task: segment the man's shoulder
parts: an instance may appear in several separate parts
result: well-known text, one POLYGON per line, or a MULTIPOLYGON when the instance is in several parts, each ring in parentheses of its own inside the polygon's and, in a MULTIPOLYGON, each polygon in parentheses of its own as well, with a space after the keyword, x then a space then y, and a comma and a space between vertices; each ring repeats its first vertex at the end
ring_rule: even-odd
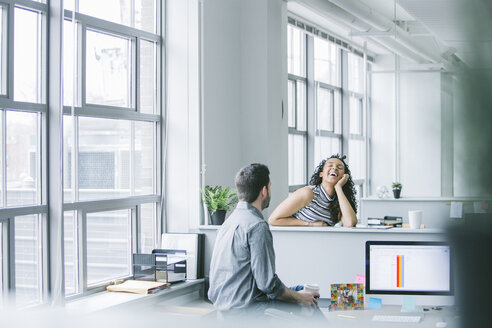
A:
POLYGON ((246 230, 254 229, 260 227, 265 228, 263 227, 269 228, 268 223, 264 219, 264 218, 259 216, 255 213, 247 210, 241 209, 236 209, 230 216, 226 221, 235 226, 240 226, 246 230))

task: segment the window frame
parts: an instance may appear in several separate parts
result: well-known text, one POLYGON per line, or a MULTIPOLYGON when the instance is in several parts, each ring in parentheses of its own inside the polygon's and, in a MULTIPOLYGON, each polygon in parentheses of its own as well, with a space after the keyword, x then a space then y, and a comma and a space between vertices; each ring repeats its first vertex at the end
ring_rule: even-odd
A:
MULTIPOLYGON (((72 187, 76 201, 63 203, 63 213, 73 212, 75 216, 76 228, 74 247, 77 258, 74 264, 76 266, 75 293, 65 296, 66 300, 78 298, 91 293, 102 291, 113 280, 120 278, 128 278, 132 275, 121 277, 115 277, 108 281, 102 282, 89 286, 87 280, 87 213, 102 212, 126 209, 131 209, 131 221, 130 232, 132 237, 130 243, 132 253, 139 251, 142 226, 141 206, 145 204, 154 204, 153 242, 158 245, 162 228, 160 217, 161 207, 161 174, 160 170, 161 154, 160 144, 162 127, 164 123, 162 113, 162 85, 163 81, 162 76, 163 38, 158 34, 151 33, 131 27, 93 17, 68 10, 64 10, 64 21, 71 21, 75 18, 77 25, 78 43, 77 58, 80 58, 77 66, 79 70, 76 88, 79 94, 76 102, 71 106, 63 105, 63 116, 73 116, 72 168, 78 161, 78 133, 79 129, 78 118, 83 117, 106 119, 128 120, 131 124, 130 147, 129 155, 130 159, 130 196, 121 198, 86 200, 79 200, 78 194, 79 189, 76 169, 72 169, 72 187), (130 74, 131 94, 129 107, 112 106, 87 103, 85 86, 86 80, 86 31, 91 31, 129 39, 131 48, 128 61, 131 66, 130 74), (153 146, 154 151, 153 166, 153 194, 139 195, 134 194, 135 184, 135 176, 131 168, 135 167, 134 159, 135 151, 135 125, 137 121, 154 123, 153 146), (151 42, 155 44, 154 50, 156 73, 155 80, 156 94, 154 114, 140 112, 140 40, 151 42)), ((161 13, 163 9, 159 1, 155 1, 156 9, 157 31, 161 31, 161 13)))
MULTIPOLYGON (((131 209, 130 228, 132 253, 139 250, 143 219, 141 208, 150 204, 145 213, 152 216, 152 232, 147 221, 147 239, 150 232, 154 244, 158 245, 162 228, 162 171, 162 140, 164 132, 163 84, 164 34, 165 28, 163 22, 165 7, 160 1, 154 1, 155 11, 155 33, 99 19, 63 9, 63 0, 53 0, 48 3, 28 0, 0 0, 2 11, 1 50, 2 54, 1 73, 2 88, 0 96, 0 161, 2 197, 3 203, 0 209, 0 224, 2 263, 0 270, 1 287, 0 296, 3 302, 15 302, 16 278, 16 236, 15 225, 17 217, 33 215, 36 221, 36 240, 40 243, 37 258, 40 304, 25 304, 29 307, 43 304, 48 302, 61 305, 67 300, 104 289, 104 285, 88 288, 79 288, 80 293, 66 297, 64 287, 65 283, 64 234, 63 230, 64 212, 71 211, 82 218, 92 211, 131 209), (68 115, 73 116, 75 129, 79 117, 91 117, 103 119, 130 120, 133 132, 129 134, 131 147, 130 152, 136 153, 135 122, 148 122, 153 124, 153 148, 152 191, 145 194, 132 193, 130 197, 78 202, 64 202, 63 178, 59 172, 64 170, 60 159, 62 152, 63 127, 62 118, 68 115), (65 19, 74 19, 82 23, 76 27, 82 31, 90 28, 129 38, 132 49, 129 57, 131 84, 129 90, 131 102, 130 108, 89 104, 85 103, 83 64, 77 65, 79 79, 73 91, 80 103, 64 107, 62 89, 63 79, 62 75, 63 32, 65 19), (7 202, 7 165, 6 161, 7 111, 37 114, 37 139, 33 145, 36 149, 36 198, 33 204, 9 206, 7 202), (39 98, 38 103, 14 100, 14 52, 15 32, 14 15, 16 8, 38 13, 37 31, 39 54, 37 58, 39 98), (140 44, 141 40, 152 42, 155 74, 152 78, 155 89, 152 94, 154 109, 152 114, 140 112, 140 44)), ((76 53, 79 63, 85 63, 85 33, 80 32, 76 53)), ((81 286, 87 285, 86 277, 77 275, 77 283, 81 286)), ((130 184, 135 189, 135 176, 131 173, 130 184)), ((77 265, 86 266, 87 262, 77 258, 77 265)), ((83 227, 76 232, 82 235, 87 233, 83 227)), ((82 243, 73 246, 78 247, 84 247, 82 243)))
MULTIPOLYGON (((304 33, 307 45, 305 50, 306 70, 307 101, 306 120, 308 124, 308 133, 306 162, 307 174, 319 163, 315 163, 316 158, 315 139, 321 137, 337 138, 339 142, 340 154, 349 154, 349 140, 354 139, 365 141, 363 146, 366 155, 363 161, 368 161, 369 140, 367 128, 367 121, 369 117, 368 106, 367 82, 368 60, 367 54, 354 48, 345 42, 331 35, 295 18, 288 17, 287 28, 298 28, 304 33), (340 86, 326 83, 315 79, 314 38, 318 37, 338 47, 338 61, 339 65, 337 69, 340 86), (332 130, 320 129, 318 125, 318 93, 320 89, 327 90, 332 94, 331 100, 332 130), (362 71, 363 87, 362 93, 349 90, 348 55, 362 57, 364 67, 362 71), (360 134, 350 134, 350 113, 349 100, 350 96, 358 99, 360 104, 360 134), (335 127, 338 119, 335 114, 335 110, 339 110, 340 128, 340 134, 335 127), (336 109, 336 93, 338 93, 340 109, 336 109)), ((354 182, 362 193, 357 197, 361 199, 369 183, 368 170, 368 164, 365 162, 365 178, 354 178, 354 182)), ((307 185, 308 181, 302 185, 289 185, 289 193, 299 188, 307 185)), ((294 80, 295 76, 288 74, 288 81, 294 80)), ((289 134, 296 132, 289 125, 289 134)))

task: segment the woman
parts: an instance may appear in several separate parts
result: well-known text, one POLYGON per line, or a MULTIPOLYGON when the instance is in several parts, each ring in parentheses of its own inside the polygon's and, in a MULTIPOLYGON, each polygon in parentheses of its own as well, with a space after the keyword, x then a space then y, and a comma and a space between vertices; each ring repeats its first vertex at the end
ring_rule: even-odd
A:
POLYGON ((301 225, 320 226, 324 226, 328 225, 332 226, 341 221, 345 227, 351 227, 357 224, 356 210, 355 191, 354 184, 350 176, 350 171, 344 160, 347 156, 341 156, 337 154, 325 159, 320 163, 311 177, 310 181, 310 185, 299 189, 294 192, 277 207, 269 217, 269 222, 271 225, 292 226, 301 225))

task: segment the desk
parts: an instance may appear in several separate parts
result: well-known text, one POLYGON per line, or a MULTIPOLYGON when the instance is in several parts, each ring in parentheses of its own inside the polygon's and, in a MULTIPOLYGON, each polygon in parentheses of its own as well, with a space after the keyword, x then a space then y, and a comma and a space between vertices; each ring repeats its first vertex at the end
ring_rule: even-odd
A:
MULTIPOLYGON (((358 311, 330 311, 326 308, 320 308, 328 321, 327 327, 375 327, 408 327, 431 328, 435 328, 436 323, 440 321, 444 321, 448 324, 446 328, 454 328, 459 327, 459 319, 452 308, 445 307, 441 310, 431 310, 424 312, 422 320, 418 323, 406 323, 384 322, 376 322, 372 321, 373 315, 405 315, 406 313, 401 312, 401 306, 390 306, 385 305, 379 310, 369 309, 358 311), (353 318, 346 318, 348 317, 355 317, 353 318)), ((414 315, 412 312, 407 315, 414 315)))
MULTIPOLYGON (((279 277, 288 287, 309 282, 319 284, 321 297, 327 298, 331 295, 330 284, 341 283, 350 283, 355 281, 357 274, 365 274, 365 241, 370 240, 403 241, 443 241, 446 237, 444 231, 439 229, 413 229, 395 228, 386 230, 327 227, 271 227, 276 255, 276 270, 279 277)), ((206 233, 205 248, 205 272, 208 274, 212 250, 215 242, 217 226, 202 226, 200 231, 206 233)), ((431 304, 421 298, 417 296, 417 304, 431 304)), ((386 297, 383 303, 388 304, 393 301, 386 297)), ((435 304, 447 304, 438 299, 435 304)), ((401 301, 401 296, 394 301, 401 301)))

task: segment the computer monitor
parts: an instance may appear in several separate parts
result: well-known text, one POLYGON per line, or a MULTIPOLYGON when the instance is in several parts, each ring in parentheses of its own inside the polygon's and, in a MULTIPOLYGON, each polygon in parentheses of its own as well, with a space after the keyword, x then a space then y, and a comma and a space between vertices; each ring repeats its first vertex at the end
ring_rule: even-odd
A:
POLYGON ((450 245, 444 242, 428 242, 420 241, 416 242, 402 241, 366 241, 366 294, 387 294, 410 295, 453 295, 454 289, 451 252, 450 245))

